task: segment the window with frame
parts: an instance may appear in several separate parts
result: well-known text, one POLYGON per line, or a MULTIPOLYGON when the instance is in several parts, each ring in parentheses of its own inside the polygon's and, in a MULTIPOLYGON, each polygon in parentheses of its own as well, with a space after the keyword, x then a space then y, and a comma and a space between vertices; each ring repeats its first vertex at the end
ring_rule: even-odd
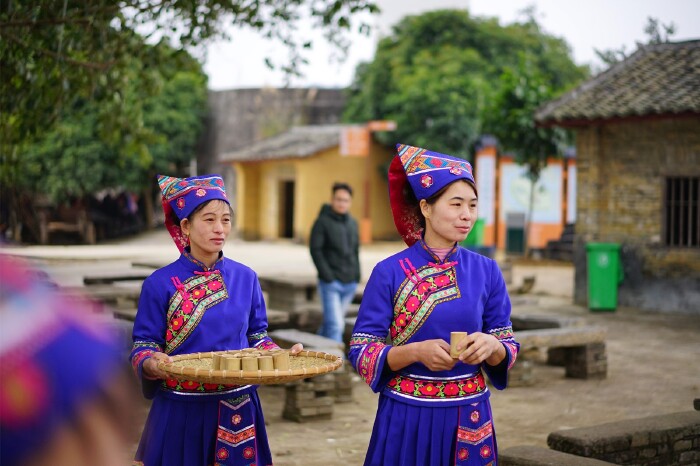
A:
POLYGON ((667 177, 665 181, 664 213, 665 219, 664 242, 667 246, 678 247, 700 247, 700 177, 679 177, 667 177))

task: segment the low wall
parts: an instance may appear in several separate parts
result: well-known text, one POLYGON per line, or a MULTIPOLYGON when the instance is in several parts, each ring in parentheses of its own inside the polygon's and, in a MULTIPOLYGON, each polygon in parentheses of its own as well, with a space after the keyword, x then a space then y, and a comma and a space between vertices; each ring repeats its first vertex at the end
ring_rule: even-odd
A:
POLYGON ((590 427, 557 431, 549 434, 547 442, 551 449, 580 456, 598 459, 620 465, 659 466, 687 466, 700 464, 700 411, 689 411, 603 424, 590 427))

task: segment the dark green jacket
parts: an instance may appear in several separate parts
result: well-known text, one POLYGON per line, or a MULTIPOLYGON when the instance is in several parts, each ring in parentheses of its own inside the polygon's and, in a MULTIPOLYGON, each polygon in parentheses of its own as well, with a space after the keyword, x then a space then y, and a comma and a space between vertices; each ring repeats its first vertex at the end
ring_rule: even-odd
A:
POLYGON ((330 204, 324 204, 311 230, 310 245, 310 250, 313 261, 317 269, 319 280, 326 282, 337 280, 343 283, 358 282, 360 278, 359 255, 359 238, 357 222, 348 214, 339 214, 332 210, 330 204))

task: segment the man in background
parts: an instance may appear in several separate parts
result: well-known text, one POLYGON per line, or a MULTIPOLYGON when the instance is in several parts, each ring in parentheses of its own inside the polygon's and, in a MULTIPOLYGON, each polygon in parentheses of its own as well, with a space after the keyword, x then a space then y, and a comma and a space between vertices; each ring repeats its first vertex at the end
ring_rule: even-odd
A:
POLYGON ((318 287, 323 309, 323 322, 318 334, 343 343, 344 320, 347 309, 354 296, 360 278, 359 257, 359 238, 357 222, 349 213, 352 201, 352 189, 347 183, 333 183, 330 204, 324 204, 311 230, 310 250, 313 261, 317 269, 319 283, 318 287))

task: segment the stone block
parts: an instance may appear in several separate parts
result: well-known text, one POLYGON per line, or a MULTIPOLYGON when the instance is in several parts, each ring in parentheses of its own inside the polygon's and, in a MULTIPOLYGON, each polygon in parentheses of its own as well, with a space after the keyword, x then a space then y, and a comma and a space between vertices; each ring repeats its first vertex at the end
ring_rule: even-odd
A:
POLYGON ((332 374, 318 376, 318 381, 311 379, 307 379, 290 383, 285 386, 285 401, 282 418, 298 422, 302 422, 321 419, 328 419, 332 416, 334 399, 331 395, 334 388, 334 380, 332 374))
POLYGON ((637 432, 632 435, 631 444, 629 445, 633 448, 646 446, 650 444, 650 434, 647 432, 637 432))
POLYGON ((534 364, 529 360, 519 358, 508 373, 508 387, 514 387, 531 386, 535 382, 533 370, 534 364))
POLYGON ((677 441, 673 444, 673 448, 676 452, 680 451, 689 450, 691 449, 693 444, 692 440, 688 439, 684 439, 686 440, 681 440, 677 441))
POLYGON ((290 347, 296 343, 302 343, 306 349, 321 351, 328 349, 338 349, 344 352, 345 346, 343 343, 322 336, 292 328, 280 329, 269 333, 269 336, 279 345, 283 347, 290 347))
POLYGON ((645 448, 641 450, 640 449, 638 456, 639 458, 648 459, 658 456, 658 451, 654 448, 645 448))
POLYGON ((677 456, 679 461, 678 464, 685 466, 685 465, 692 466, 697 466, 700 462, 700 451, 686 451, 677 456))
POLYGON ((605 378, 607 375, 607 360, 605 343, 593 343, 582 346, 566 348, 565 363, 567 377, 584 379, 595 378, 605 378))
POLYGON ((354 370, 348 361, 346 361, 342 368, 333 373, 335 381, 333 397, 334 396, 336 402, 348 402, 352 401, 352 379, 354 370))
POLYGON ((297 399, 293 397, 289 398, 285 400, 285 408, 306 408, 326 406, 332 406, 334 402, 333 398, 329 396, 321 396, 308 399, 297 399))

